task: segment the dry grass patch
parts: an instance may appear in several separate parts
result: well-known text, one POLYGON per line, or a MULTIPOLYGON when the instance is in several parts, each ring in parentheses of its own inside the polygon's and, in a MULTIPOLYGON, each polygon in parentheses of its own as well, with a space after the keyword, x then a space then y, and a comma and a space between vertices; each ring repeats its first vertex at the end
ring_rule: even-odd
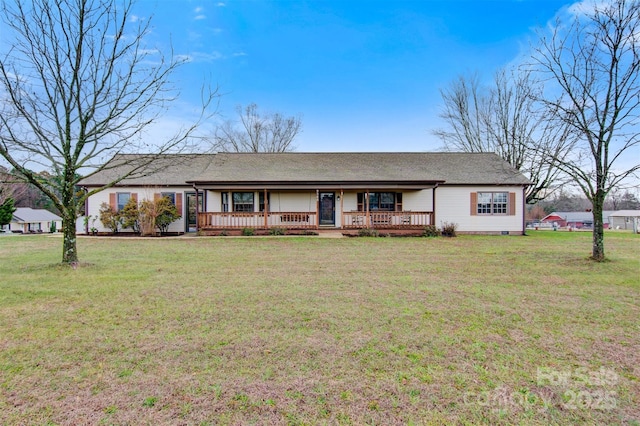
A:
POLYGON ((235 239, 213 238, 138 240, 79 239, 80 254, 91 266, 73 270, 52 266, 59 257, 60 240, 44 236, 0 238, 0 415, 1 424, 466 424, 556 424, 583 423, 638 424, 640 412, 639 238, 630 234, 607 234, 607 247, 611 262, 596 264, 588 260, 590 234, 540 232, 528 237, 466 236, 450 239, 340 239, 295 238, 235 239))

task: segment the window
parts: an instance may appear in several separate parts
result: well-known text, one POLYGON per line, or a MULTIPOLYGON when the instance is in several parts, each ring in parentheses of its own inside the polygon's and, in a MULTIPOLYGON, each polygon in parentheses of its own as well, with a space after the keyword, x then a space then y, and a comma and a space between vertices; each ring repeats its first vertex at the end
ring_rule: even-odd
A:
MULTIPOLYGON (((259 210, 260 212, 264 212, 265 210, 265 205, 264 192, 259 192, 259 210)), ((267 193, 267 204, 270 205, 270 193, 267 193)))
POLYGON ((173 192, 162 192, 161 195, 162 198, 167 198, 170 200, 171 204, 176 205, 176 194, 173 192))
MULTIPOLYGON (((396 211, 396 205, 397 203, 401 211, 402 201, 402 193, 386 192, 377 193, 371 192, 369 194, 369 211, 396 211)), ((357 195, 358 211, 366 211, 366 206, 365 193, 358 193, 357 195)))
POLYGON ((127 203, 131 197, 131 193, 117 193, 117 200, 116 211, 120 211, 124 209, 124 207, 127 203))
POLYGON ((222 205, 221 206, 221 211, 224 212, 228 212, 229 210, 229 194, 226 192, 224 192, 220 195, 222 195, 221 200, 222 205))
POLYGON ((233 211, 238 212, 254 212, 254 192, 235 192, 232 194, 233 200, 233 211))
POLYGON ((478 215, 486 215, 499 214, 506 215, 508 212, 509 193, 505 192, 478 192, 476 203, 477 204, 476 211, 478 215))

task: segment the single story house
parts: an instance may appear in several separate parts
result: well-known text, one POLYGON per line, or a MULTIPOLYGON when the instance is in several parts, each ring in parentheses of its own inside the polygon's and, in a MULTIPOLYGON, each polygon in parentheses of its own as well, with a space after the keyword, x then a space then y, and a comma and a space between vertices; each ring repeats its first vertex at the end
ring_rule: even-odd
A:
MULTIPOLYGON (((593 228, 593 213, 590 211, 581 211, 577 212, 553 212, 541 219, 541 223, 547 225, 547 227, 569 228, 574 229, 589 229, 593 228)), ((607 229, 610 225, 607 219, 612 212, 610 211, 603 211, 604 228, 607 229)))
MULTIPOLYGON (((96 217, 103 202, 120 211, 131 197, 139 201, 167 195, 175 204, 183 217, 170 226, 169 232, 215 231, 247 228, 326 229, 356 230, 362 228, 391 229, 421 229, 428 225, 457 224, 459 232, 480 233, 524 234, 525 191, 531 181, 494 153, 216 153, 218 154, 166 155, 154 161, 153 170, 143 176, 125 179, 115 186, 94 194, 87 201, 86 212, 91 217, 96 217)), ((84 178, 80 183, 87 191, 105 185, 131 166, 127 164, 137 157, 119 155, 110 160, 106 169, 84 178)), ((99 221, 94 224, 99 231, 106 231, 99 221)))
POLYGON ((612 229, 628 229, 632 230, 637 233, 640 232, 640 210, 621 210, 612 212, 609 216, 609 222, 612 229))
POLYGON ((61 230, 62 226, 62 218, 47 210, 41 209, 34 209, 26 207, 18 207, 14 213, 12 220, 8 226, 8 230, 12 232, 23 233, 31 233, 50 232, 54 229, 57 230, 61 230))

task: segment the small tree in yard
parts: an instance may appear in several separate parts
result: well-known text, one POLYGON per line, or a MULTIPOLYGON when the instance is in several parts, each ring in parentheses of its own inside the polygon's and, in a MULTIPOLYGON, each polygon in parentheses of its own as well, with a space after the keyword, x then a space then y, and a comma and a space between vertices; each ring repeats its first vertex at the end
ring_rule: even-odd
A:
POLYGON ((579 139, 571 156, 548 159, 570 177, 592 204, 594 226, 591 258, 597 261, 605 260, 603 207, 607 194, 626 180, 635 176, 640 169, 636 150, 640 144, 640 125, 638 119, 640 115, 640 2, 636 0, 614 0, 585 6, 586 2, 575 6, 573 23, 567 26, 560 23, 554 27, 550 36, 542 38, 533 58, 534 64, 545 78, 548 92, 542 101, 546 104, 550 118, 557 118, 570 125, 579 139))
POLYGON ((200 124, 212 117, 207 108, 217 95, 215 90, 203 90, 200 113, 175 132, 149 143, 144 136, 150 125, 156 124, 179 94, 170 77, 187 60, 161 54, 163 50, 151 44, 153 34, 149 19, 134 19, 133 0, 13 0, 0 2, 0 95, 0 154, 11 166, 16 176, 41 190, 63 218, 62 263, 73 264, 77 263, 76 219, 82 212, 87 198, 124 180, 151 174, 156 160, 164 154, 183 152, 200 124), (106 170, 106 160, 117 155, 121 158, 121 166, 103 186, 80 192, 77 184, 82 178, 106 170), (36 170, 44 168, 51 170, 54 180, 44 180, 36 170), (142 156, 127 157, 120 154, 146 154, 142 156))
POLYGON ((140 233, 140 214, 137 199, 131 197, 125 205, 120 213, 123 228, 130 228, 136 233, 140 233))
POLYGON ((113 210, 111 206, 107 203, 102 203, 99 210, 99 218, 104 227, 110 229, 114 234, 117 233, 119 228, 121 224, 121 218, 119 214, 113 210))

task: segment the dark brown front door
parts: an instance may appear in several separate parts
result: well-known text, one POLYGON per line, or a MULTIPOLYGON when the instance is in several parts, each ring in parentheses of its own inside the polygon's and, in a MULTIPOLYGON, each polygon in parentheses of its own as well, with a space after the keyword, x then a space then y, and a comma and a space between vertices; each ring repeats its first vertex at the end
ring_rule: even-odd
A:
POLYGON ((320 225, 335 225, 335 193, 331 192, 320 192, 319 196, 320 198, 320 225))
MULTIPOLYGON (((196 192, 186 192, 186 207, 187 219, 185 222, 185 232, 195 232, 196 230, 197 217, 196 216, 196 192)), ((203 206, 203 194, 199 192, 198 201, 198 210, 201 214, 204 211, 203 206)))

